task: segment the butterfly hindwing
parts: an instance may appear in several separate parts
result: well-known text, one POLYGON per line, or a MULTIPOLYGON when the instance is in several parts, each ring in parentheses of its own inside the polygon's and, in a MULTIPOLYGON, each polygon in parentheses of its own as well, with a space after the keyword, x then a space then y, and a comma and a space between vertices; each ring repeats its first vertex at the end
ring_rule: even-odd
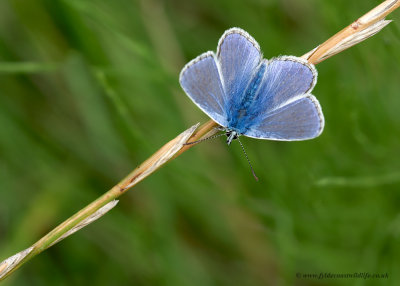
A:
POLYGON ((309 93, 312 90, 316 83, 317 77, 317 72, 314 66, 302 58, 291 56, 284 56, 269 60, 263 81, 258 91, 257 100, 264 108, 265 112, 271 111, 275 109, 289 101, 293 100, 296 96, 309 93))
POLYGON ((220 71, 226 95, 230 105, 235 104, 246 88, 262 57, 262 55, 258 44, 248 33, 241 29, 237 28, 232 28, 227 30, 220 39, 217 50, 217 58, 220 65, 220 71))

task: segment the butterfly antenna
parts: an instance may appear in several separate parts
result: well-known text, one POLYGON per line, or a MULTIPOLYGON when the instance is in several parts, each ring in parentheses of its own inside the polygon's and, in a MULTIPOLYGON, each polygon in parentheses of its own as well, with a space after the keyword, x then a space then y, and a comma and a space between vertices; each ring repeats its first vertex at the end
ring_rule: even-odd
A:
POLYGON ((251 169, 251 171, 256 181, 259 181, 258 177, 256 175, 249 159, 244 147, 239 138, 238 136, 237 138, 239 143, 244 153, 249 165, 251 169))
POLYGON ((187 143, 182 144, 184 145, 190 145, 199 143, 210 139, 214 139, 221 136, 226 135, 223 133, 219 134, 218 134, 210 136, 206 138, 205 138, 195 141, 187 143))

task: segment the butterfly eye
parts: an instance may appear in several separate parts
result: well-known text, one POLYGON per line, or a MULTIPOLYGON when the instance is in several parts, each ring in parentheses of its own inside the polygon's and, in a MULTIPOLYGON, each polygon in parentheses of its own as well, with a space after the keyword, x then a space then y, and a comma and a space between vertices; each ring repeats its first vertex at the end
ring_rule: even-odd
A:
POLYGON ((231 139, 235 139, 238 137, 236 135, 232 135, 232 131, 228 131, 227 130, 226 135, 228 138, 231 137, 233 138, 231 139))

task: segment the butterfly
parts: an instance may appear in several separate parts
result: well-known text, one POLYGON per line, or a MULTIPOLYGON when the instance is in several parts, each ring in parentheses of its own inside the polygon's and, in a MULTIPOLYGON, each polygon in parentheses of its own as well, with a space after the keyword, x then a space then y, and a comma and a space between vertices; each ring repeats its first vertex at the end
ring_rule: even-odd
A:
POLYGON ((268 60, 263 58, 259 45, 247 32, 239 28, 232 28, 224 32, 219 41, 216 53, 209 51, 202 54, 188 63, 181 71, 179 80, 182 88, 192 101, 213 120, 220 125, 227 136, 227 145, 242 135, 253 138, 286 141, 295 141, 311 139, 320 135, 324 127, 324 118, 319 102, 311 93, 317 81, 317 71, 314 66, 306 60, 295 56, 281 56, 268 60))

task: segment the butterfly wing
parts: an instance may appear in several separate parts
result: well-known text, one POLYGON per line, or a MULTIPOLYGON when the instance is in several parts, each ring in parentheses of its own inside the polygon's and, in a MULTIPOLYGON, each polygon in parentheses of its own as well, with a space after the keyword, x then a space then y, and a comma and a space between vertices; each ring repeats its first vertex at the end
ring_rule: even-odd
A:
POLYGON ((287 104, 269 113, 268 115, 261 119, 256 119, 253 126, 248 129, 243 135, 259 139, 264 139, 284 141, 295 141, 311 139, 320 135, 324 126, 324 119, 320 105, 317 99, 313 95, 307 94, 307 95, 299 97, 287 104))
POLYGON ((315 85, 317 80, 317 72, 314 66, 306 61, 304 59, 292 56, 285 56, 269 60, 264 79, 258 91, 257 98, 266 112, 274 110, 292 100, 297 96, 311 92, 315 85))
POLYGON ((223 34, 219 41, 217 51, 217 57, 220 67, 221 76, 229 107, 233 106, 237 104, 251 79, 257 67, 261 60, 262 56, 258 43, 246 32, 239 28, 231 28, 223 34))
POLYGON ((213 52, 208 52, 201 55, 187 64, 183 69, 180 75, 180 84, 186 93, 199 108, 220 125, 226 127, 228 114, 230 109, 240 97, 244 91, 261 59, 261 52, 258 44, 248 33, 241 29, 237 28, 233 28, 226 31, 219 40, 216 57, 213 52))
POLYGON ((225 103, 226 98, 219 73, 214 53, 212 52, 206 52, 190 62, 182 69, 179 80, 183 89, 192 101, 205 113, 216 122, 222 126, 227 126, 227 123, 225 109, 226 104, 225 103))
POLYGON ((288 141, 312 139, 321 134, 324 126, 324 120, 321 108, 317 99, 309 93, 316 84, 317 73, 313 65, 300 58, 290 56, 286 56, 270 60, 266 69, 265 75, 256 96, 256 100, 257 104, 253 104, 247 112, 252 116, 246 117, 247 130, 242 133, 246 136, 262 139, 266 139, 288 141))

